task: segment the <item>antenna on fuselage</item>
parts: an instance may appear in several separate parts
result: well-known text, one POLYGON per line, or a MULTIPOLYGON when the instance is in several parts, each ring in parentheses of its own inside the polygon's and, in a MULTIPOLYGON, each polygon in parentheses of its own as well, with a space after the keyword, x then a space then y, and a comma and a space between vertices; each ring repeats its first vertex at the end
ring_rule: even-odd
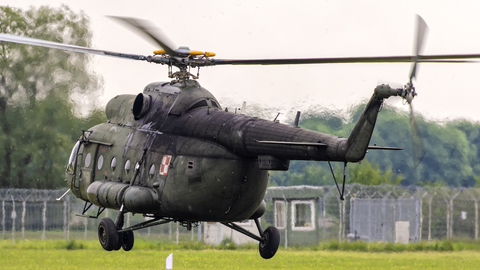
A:
POLYGON ((294 125, 295 127, 299 127, 299 123, 301 112, 299 111, 298 110, 295 118, 294 125))
POLYGON ((279 122, 279 120, 277 120, 278 116, 282 113, 281 112, 277 112, 277 114, 273 121, 274 122, 279 122))

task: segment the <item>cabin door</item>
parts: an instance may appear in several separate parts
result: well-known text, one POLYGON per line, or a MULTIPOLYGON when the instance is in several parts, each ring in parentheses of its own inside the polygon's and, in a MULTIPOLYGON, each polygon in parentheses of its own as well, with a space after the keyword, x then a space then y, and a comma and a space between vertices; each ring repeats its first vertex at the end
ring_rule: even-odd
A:
POLYGON ((98 144, 89 143, 87 144, 82 144, 81 148, 82 150, 82 159, 79 154, 79 160, 81 160, 80 169, 80 173, 79 180, 81 181, 75 183, 75 187, 80 189, 81 196, 83 199, 87 199, 87 190, 88 186, 92 183, 95 176, 95 165, 97 158, 96 159, 97 154, 98 144))

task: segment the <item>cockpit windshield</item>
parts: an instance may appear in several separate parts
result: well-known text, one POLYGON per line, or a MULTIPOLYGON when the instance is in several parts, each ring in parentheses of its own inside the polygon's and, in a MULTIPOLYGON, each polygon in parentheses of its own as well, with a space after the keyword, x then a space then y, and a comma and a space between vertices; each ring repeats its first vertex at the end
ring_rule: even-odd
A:
POLYGON ((75 168, 75 163, 78 152, 78 150, 80 146, 80 141, 77 141, 72 150, 70 155, 67 167, 67 172, 71 174, 74 174, 75 168))

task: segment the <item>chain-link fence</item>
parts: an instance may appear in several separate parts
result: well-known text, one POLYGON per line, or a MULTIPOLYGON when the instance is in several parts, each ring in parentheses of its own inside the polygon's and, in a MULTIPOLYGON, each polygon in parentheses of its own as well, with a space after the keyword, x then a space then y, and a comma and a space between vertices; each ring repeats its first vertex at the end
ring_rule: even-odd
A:
POLYGON ((359 239, 370 241, 396 242, 403 238, 403 242, 416 242, 421 240, 444 239, 479 239, 479 216, 478 203, 480 199, 480 189, 474 188, 425 187, 411 186, 407 187, 386 185, 378 186, 367 186, 355 184, 345 186, 345 200, 340 200, 338 191, 336 186, 315 187, 311 186, 281 187, 273 187, 269 188, 266 195, 267 205, 267 212, 263 219, 267 223, 278 227, 282 237, 282 245, 297 245, 310 244, 335 239, 342 241, 359 239))
MULTIPOLYGON (((262 227, 275 226, 280 230, 283 245, 308 245, 334 239, 342 241, 348 239, 360 239, 370 241, 398 241, 399 235, 413 241, 439 239, 465 238, 478 240, 479 234, 479 215, 478 202, 480 198, 480 189, 476 188, 419 187, 415 186, 406 187, 385 185, 379 186, 367 186, 353 184, 345 186, 345 200, 340 200, 337 188, 333 186, 316 187, 312 186, 280 187, 269 188, 265 197, 268 209, 262 219, 262 227)), ((97 228, 99 220, 80 217, 75 215, 82 212, 85 203, 69 193, 59 201, 55 200, 67 190, 0 189, 0 215, 2 234, 2 239, 41 239, 97 239, 97 228)), ((203 241, 202 225, 189 231, 175 223, 170 223, 136 231, 136 237, 176 242, 181 241, 203 241)), ((127 226, 145 221, 144 216, 127 214, 125 222, 127 226)), ((99 217, 115 218, 118 211, 106 209, 99 217)), ((96 215, 96 209, 91 209, 88 214, 96 215)))
MULTIPOLYGON (((87 240, 98 239, 97 228, 99 222, 104 216, 114 219, 119 211, 107 209, 96 219, 76 216, 82 213, 86 203, 69 193, 60 200, 56 200, 67 190, 6 189, 0 189, 0 214, 2 234, 2 240, 11 238, 13 243, 19 239, 83 239, 87 240)), ((138 230, 134 233, 136 238, 152 239, 175 242, 184 241, 201 241, 201 226, 188 231, 177 223, 171 223, 138 230)), ((142 215, 128 213, 125 217, 125 225, 128 226, 147 221, 142 215)), ((98 207, 94 206, 88 211, 89 215, 96 216, 98 207)))

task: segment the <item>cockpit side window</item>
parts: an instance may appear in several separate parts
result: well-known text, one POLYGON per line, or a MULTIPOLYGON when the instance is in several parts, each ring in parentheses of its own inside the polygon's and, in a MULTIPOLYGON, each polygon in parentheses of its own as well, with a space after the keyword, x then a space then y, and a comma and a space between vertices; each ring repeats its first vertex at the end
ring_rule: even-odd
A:
POLYGON ((203 107, 207 107, 208 105, 207 101, 205 99, 201 99, 203 100, 198 101, 191 106, 188 110, 189 111, 191 111, 198 108, 203 107))
POLYGON ((219 109, 221 108, 217 101, 213 100, 215 99, 208 98, 204 98, 196 101, 189 106, 187 110, 189 112, 199 108, 205 107, 209 107, 217 109, 219 109))
POLYGON ((76 162, 75 163, 77 156, 80 145, 80 141, 77 141, 72 150, 70 155, 67 167, 67 172, 71 174, 74 174, 75 170, 75 166, 76 162))
POLYGON ((219 106, 216 101, 212 100, 211 101, 212 107, 219 108, 219 106))

